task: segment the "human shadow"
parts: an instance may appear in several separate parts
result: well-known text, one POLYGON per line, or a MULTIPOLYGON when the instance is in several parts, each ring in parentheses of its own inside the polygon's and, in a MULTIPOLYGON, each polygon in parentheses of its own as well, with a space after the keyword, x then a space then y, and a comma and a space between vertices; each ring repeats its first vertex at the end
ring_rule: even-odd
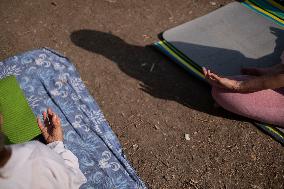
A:
MULTIPOLYGON (((109 33, 93 30, 83 29, 85 30, 73 31, 70 37, 75 45, 94 53, 102 55, 117 64, 121 71, 134 78, 142 82, 141 89, 154 97, 169 100, 175 101, 187 107, 210 114, 231 119, 245 119, 223 110, 214 108, 214 102, 211 96, 210 88, 201 81, 191 76, 174 64, 169 64, 165 57, 155 51, 152 46, 140 46, 131 44, 116 36, 111 33, 109 33)), ((216 49, 216 48, 190 44, 183 44, 185 45, 202 52, 212 52, 217 51, 225 56, 229 55, 235 59, 242 61, 249 61, 246 57, 239 52, 226 49, 216 49)), ((278 55, 279 54, 278 50, 274 52, 278 55)))

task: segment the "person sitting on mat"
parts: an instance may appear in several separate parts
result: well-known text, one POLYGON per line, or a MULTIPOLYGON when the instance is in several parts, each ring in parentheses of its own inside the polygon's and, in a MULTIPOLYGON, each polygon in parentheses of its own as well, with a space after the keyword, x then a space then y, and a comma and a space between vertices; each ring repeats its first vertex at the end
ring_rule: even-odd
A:
MULTIPOLYGON (((78 189, 82 184, 86 182, 86 178, 80 170, 77 157, 70 151, 65 148, 63 142, 63 134, 60 119, 50 108, 47 112, 43 112, 43 117, 44 125, 39 118, 37 120, 39 128, 47 144, 47 146, 37 141, 32 141, 21 144, 19 144, 4 146, 4 135, 0 131, 0 188, 10 189, 21 188, 21 189, 40 188, 56 189, 61 188, 78 189)), ((3 121, 3 118, 0 113, 0 129, 3 121)))
POLYGON ((241 70, 244 75, 229 77, 223 77, 211 72, 211 71, 203 67, 203 72, 207 81, 212 85, 212 95, 216 102, 225 109, 232 112, 258 121, 279 126, 284 128, 284 56, 284 52, 281 56, 281 63, 269 68, 245 68, 241 70))

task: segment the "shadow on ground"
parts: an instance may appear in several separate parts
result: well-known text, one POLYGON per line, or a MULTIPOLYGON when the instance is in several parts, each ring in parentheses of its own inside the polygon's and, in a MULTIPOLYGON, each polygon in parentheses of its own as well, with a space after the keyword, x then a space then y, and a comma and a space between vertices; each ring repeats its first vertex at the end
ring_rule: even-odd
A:
MULTIPOLYGON (((210 88, 202 82, 192 77, 186 75, 173 64, 167 64, 163 58, 150 46, 143 47, 130 44, 118 37, 112 34, 94 30, 86 30, 74 31, 70 37, 73 43, 77 46, 97 54, 102 55, 117 64, 122 71, 128 75, 142 82, 141 87, 142 90, 155 97, 167 100, 173 100, 183 105, 199 111, 214 115, 231 119, 243 120, 245 119, 221 109, 215 109, 213 106, 214 102, 210 94, 210 88)), ((256 62, 258 61, 247 58, 239 52, 228 50, 226 50, 226 56, 230 56, 245 61, 256 62)), ((281 53, 279 50, 279 45, 276 45, 274 55, 281 53)), ((277 31, 274 31, 277 38, 276 44, 279 44, 280 39, 277 35, 277 31)), ((215 51, 217 50, 214 48, 207 47, 206 51, 215 51)), ((269 55, 261 59, 266 59, 273 55, 269 55)), ((205 48, 199 45, 196 49, 204 48, 205 48)))

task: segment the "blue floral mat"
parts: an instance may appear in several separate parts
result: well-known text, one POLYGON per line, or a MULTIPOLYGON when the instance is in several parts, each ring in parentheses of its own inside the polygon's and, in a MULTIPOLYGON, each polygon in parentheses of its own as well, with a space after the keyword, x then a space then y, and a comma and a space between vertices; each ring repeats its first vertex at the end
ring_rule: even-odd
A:
POLYGON ((42 48, 11 57, 0 63, 0 79, 10 75, 15 75, 35 115, 40 115, 47 107, 51 107, 60 117, 64 131, 64 140, 65 146, 75 154, 79 160, 80 168, 87 179, 87 183, 81 186, 81 189, 88 188, 111 189, 142 189, 146 188, 145 184, 140 180, 135 171, 130 165, 122 151, 119 141, 105 119, 98 105, 90 95, 88 91, 75 68, 68 59, 50 49, 42 48))

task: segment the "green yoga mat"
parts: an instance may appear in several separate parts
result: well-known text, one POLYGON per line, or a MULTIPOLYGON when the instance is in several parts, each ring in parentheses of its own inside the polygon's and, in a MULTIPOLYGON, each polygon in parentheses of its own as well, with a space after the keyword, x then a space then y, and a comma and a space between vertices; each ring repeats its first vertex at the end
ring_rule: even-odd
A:
POLYGON ((23 92, 20 87, 17 81, 15 76, 8 76, 0 81, 0 111, 3 117, 2 131, 6 137, 6 144, 13 144, 22 143, 30 140, 34 138, 40 134, 40 130, 39 130, 36 122, 36 118, 28 104, 23 92))

